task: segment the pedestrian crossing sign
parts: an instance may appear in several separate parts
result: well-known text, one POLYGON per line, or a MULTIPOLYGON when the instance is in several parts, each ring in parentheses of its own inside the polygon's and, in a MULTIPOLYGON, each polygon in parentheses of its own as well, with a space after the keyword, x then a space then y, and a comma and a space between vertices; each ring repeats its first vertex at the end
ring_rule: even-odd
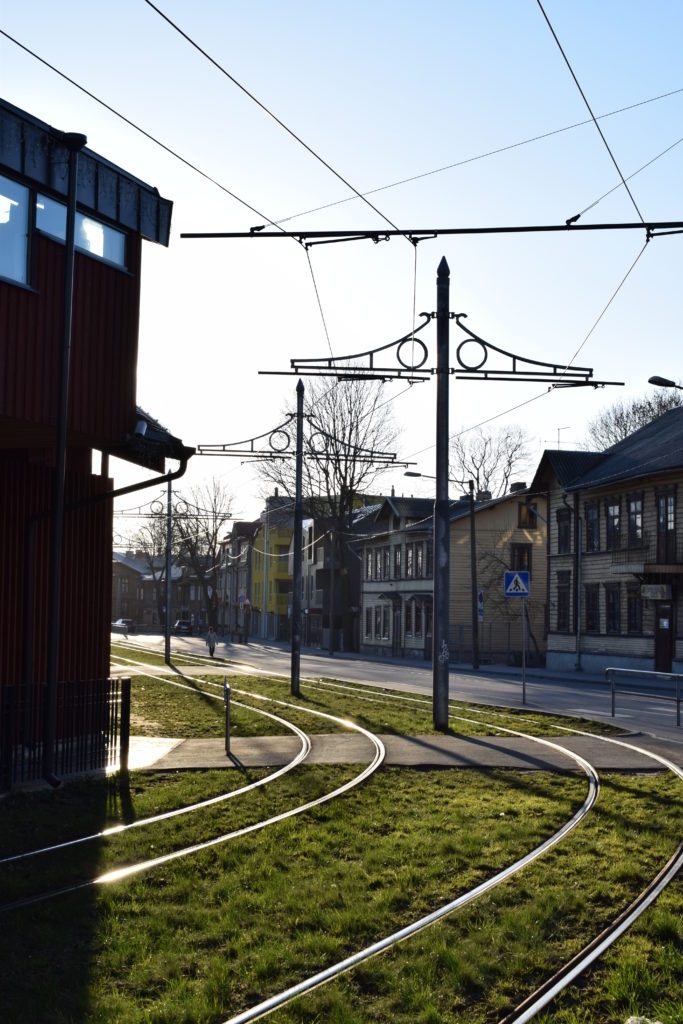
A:
POLYGON ((521 570, 519 571, 506 571, 504 575, 504 586, 505 596, 512 597, 510 596, 528 597, 530 588, 530 572, 521 570))

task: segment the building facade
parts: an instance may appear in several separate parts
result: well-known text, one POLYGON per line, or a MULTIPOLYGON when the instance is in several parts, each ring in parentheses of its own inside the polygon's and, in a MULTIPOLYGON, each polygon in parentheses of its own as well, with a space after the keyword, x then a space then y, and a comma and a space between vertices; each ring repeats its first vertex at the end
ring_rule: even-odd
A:
POLYGON ((683 408, 674 409, 602 453, 544 452, 533 485, 547 490, 549 514, 548 571, 549 599, 547 664, 552 668, 603 671, 607 666, 666 672, 683 670, 683 614, 681 608, 683 569, 683 523, 678 500, 683 481, 683 408))

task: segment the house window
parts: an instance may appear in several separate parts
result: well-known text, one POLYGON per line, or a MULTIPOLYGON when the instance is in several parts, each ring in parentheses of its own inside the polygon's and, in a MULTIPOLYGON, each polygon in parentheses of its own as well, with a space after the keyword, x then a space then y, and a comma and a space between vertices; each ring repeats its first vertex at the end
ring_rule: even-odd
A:
POLYGON ((586 552, 598 552, 600 547, 599 530, 599 506, 598 502, 586 503, 585 512, 586 552))
POLYGON ((430 538, 426 543, 426 571, 425 575, 430 579, 433 575, 433 542, 430 538))
POLYGON ((372 608, 368 607, 365 611, 365 633, 366 637, 371 638, 372 634, 372 608))
POLYGON ((389 604, 382 607, 382 639, 389 639, 390 631, 390 614, 391 610, 389 604))
POLYGON ((627 501, 628 513, 628 548, 640 548, 643 544, 643 502, 642 495, 634 495, 628 497, 627 501))
POLYGON ((676 562, 675 528, 675 494, 671 491, 663 493, 658 493, 656 497, 657 513, 657 562, 662 563, 676 562))
POLYGON ((121 577, 121 593, 127 594, 129 590, 129 581, 127 577, 121 577))
POLYGON ((414 610, 414 635, 419 637, 422 633, 422 605, 418 603, 415 603, 414 610))
POLYGON ((405 636, 413 636, 413 603, 405 603, 405 636))
POLYGON ((0 276, 25 285, 28 280, 28 242, 29 220, 29 190, 16 182, 0 175, 0 276))
POLYGON ((421 578, 423 575, 423 544, 421 542, 414 544, 415 552, 415 576, 421 578))
POLYGON ((564 508, 557 511, 557 528, 558 532, 557 543, 557 548, 558 554, 565 554, 570 553, 571 548, 570 535, 570 510, 564 508))
MULTIPOLYGON (((125 268, 126 264, 126 237, 124 233, 116 229, 77 211, 75 221, 75 248, 92 256, 125 268)), ((36 229, 60 242, 66 242, 66 229, 67 209, 65 205, 39 193, 36 199, 36 229)))
POLYGON ((636 587, 629 587, 627 590, 627 630, 629 634, 642 634, 642 599, 640 589, 636 587))
POLYGON ((619 584, 605 584, 606 604, 606 632, 609 634, 619 634, 621 626, 620 619, 620 588, 619 584))
POLYGON ((607 550, 617 550, 620 546, 620 502, 619 498, 609 498, 605 500, 606 518, 606 544, 607 550))
POLYGON ((569 571, 559 571, 557 574, 557 632, 568 632, 570 627, 570 596, 571 574, 569 571))
POLYGON ((383 550, 383 579, 387 580, 390 579, 390 548, 386 546, 383 550))
POLYGON ((425 636, 428 637, 432 636, 432 603, 430 602, 425 605, 425 636))
POLYGON ((372 579, 373 554, 371 549, 366 549, 366 579, 372 579))
POLYGON ((528 529, 537 529, 537 505, 525 502, 518 504, 518 527, 528 529))
POLYGON ((401 579, 402 569, 402 554, 401 545, 394 545, 394 579, 401 579))
POLYGON ((531 560, 532 544, 511 544, 511 569, 514 571, 526 571, 531 572, 531 560))
POLYGON ((406 547, 406 578, 412 578, 414 574, 414 553, 412 544, 408 544, 406 547))
POLYGON ((374 553, 374 576, 375 580, 380 580, 381 578, 382 556, 381 549, 376 549, 374 553))
POLYGON ((381 606, 376 606, 374 610, 374 634, 376 639, 381 638, 381 606))
POLYGON ((599 585, 595 584, 585 586, 585 629, 587 633, 599 633, 600 626, 599 607, 599 585))

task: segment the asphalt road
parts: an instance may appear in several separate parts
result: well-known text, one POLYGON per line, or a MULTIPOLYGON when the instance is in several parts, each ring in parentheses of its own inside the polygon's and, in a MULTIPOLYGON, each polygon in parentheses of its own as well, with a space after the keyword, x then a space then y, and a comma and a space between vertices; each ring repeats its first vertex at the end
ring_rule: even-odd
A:
MULTIPOLYGON (((641 732, 674 744, 679 753, 678 763, 683 763, 683 726, 676 727, 676 704, 652 694, 644 697, 626 693, 616 693, 616 715, 612 719, 610 690, 604 678, 580 673, 550 675, 546 670, 528 669, 526 675, 526 704, 523 700, 521 670, 498 666, 483 666, 477 673, 462 666, 452 666, 449 673, 449 698, 485 704, 541 710, 609 722, 634 732, 641 732)), ((344 654, 329 655, 306 649, 301 656, 301 678, 327 677, 428 695, 432 694, 432 671, 430 663, 400 659, 383 659, 344 654)), ((215 661, 226 659, 226 669, 231 662, 236 670, 289 675, 291 662, 290 650, 286 644, 252 641, 248 645, 227 643, 219 638, 215 661)), ((204 639, 200 637, 172 637, 172 653, 208 655, 204 639)), ((164 650, 164 638, 158 635, 134 634, 129 642, 138 643, 155 650, 164 650)), ((112 634, 112 640, 123 641, 121 636, 112 634)))

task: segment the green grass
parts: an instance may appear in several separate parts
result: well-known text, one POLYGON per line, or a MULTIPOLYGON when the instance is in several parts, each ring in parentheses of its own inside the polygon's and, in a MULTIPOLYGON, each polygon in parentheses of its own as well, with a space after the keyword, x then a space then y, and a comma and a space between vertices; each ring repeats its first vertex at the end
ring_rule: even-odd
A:
MULTIPOLYGON (((113 884, 86 889, 2 914, 0 1020, 132 1024, 215 1023, 432 911, 527 852, 566 821, 584 799, 587 783, 583 775, 540 772, 384 769, 345 796, 285 822, 113 884)), ((598 803, 585 822, 558 846, 482 899, 275 1013, 276 1022, 436 1022, 493 1024, 622 910, 672 853, 682 832, 681 783, 666 774, 604 776, 598 803)), ((203 811, 25 862, 0 866, 1 903, 81 879, 244 826, 327 792, 355 774, 354 766, 301 766, 273 783, 203 811)), ((79 780, 55 792, 15 792, 0 802, 0 852, 4 855, 137 819, 236 788, 266 773, 227 770, 198 772, 132 772, 129 778, 79 780)), ((594 969, 540 1018, 545 1024, 622 1023, 630 1013, 641 1013, 666 1024, 682 1024, 681 973, 681 886, 679 881, 594 969)), ((411 704, 388 705, 380 692, 340 693, 302 684, 301 712, 262 706, 298 720, 307 731, 321 731, 306 706, 352 718, 379 732, 431 733, 431 712, 411 704)), ((133 680, 133 712, 175 735, 222 735, 223 704, 147 677, 133 680)), ((551 734, 568 720, 470 707, 458 714, 501 724, 551 734)), ((254 690, 296 704, 283 681, 233 677, 233 689, 254 690)), ((265 731, 265 720, 248 710, 238 714, 243 736, 265 731)))

